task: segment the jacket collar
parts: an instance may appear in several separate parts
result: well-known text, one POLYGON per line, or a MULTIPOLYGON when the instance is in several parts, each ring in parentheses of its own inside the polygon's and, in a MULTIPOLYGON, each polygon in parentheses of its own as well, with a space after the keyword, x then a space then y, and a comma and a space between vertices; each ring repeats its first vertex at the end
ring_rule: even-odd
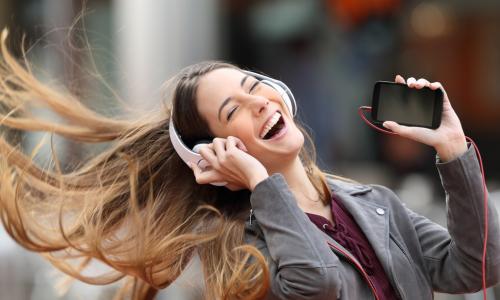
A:
POLYGON ((328 185, 333 192, 337 193, 342 192, 340 193, 345 193, 351 195, 363 194, 372 190, 372 187, 368 185, 361 184, 353 181, 351 182, 335 178, 333 175, 327 174, 326 176, 328 185))
MULTIPOLYGON (((349 182, 337 179, 327 174, 327 182, 332 192, 352 216, 365 235, 372 246, 375 253, 389 277, 394 284, 391 267, 392 263, 389 251, 389 227, 390 211, 387 206, 380 203, 376 203, 371 195, 372 187, 354 182, 349 182)), ((326 237, 340 246, 338 243, 325 234, 326 237)))

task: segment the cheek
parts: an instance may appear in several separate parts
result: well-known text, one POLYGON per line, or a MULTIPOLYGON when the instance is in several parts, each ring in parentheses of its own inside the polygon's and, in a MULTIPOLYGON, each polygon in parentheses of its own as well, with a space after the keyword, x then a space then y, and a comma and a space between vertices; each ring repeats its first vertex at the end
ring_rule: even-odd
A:
POLYGON ((253 128, 247 124, 246 125, 235 127, 235 129, 233 130, 231 135, 238 137, 247 147, 247 144, 251 146, 255 141, 255 136, 253 130, 253 128))
POLYGON ((254 133, 254 129, 250 120, 246 120, 243 118, 239 118, 235 120, 234 120, 231 125, 226 135, 229 135, 238 137, 244 143, 253 143, 255 138, 254 133))

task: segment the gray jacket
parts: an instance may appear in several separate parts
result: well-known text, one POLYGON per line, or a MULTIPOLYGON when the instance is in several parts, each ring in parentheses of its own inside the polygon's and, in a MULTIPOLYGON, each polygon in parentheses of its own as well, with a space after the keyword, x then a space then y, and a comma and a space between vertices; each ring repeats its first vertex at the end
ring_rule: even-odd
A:
MULTIPOLYGON (((464 293, 478 291, 482 286, 482 254, 484 229, 483 198, 481 176, 474 150, 472 146, 463 156, 446 163, 436 163, 446 195, 448 230, 406 208, 392 191, 384 187, 355 184, 329 179, 331 189, 354 218, 370 242, 388 277, 401 299, 433 299, 433 291, 448 293, 464 293)), ((266 299, 374 299, 373 288, 359 262, 334 240, 317 228, 298 206, 282 174, 274 174, 257 185, 251 196, 253 215, 246 224, 246 241, 255 245, 268 258, 271 277, 271 287, 266 299)), ((498 214, 491 204, 488 211, 489 229, 489 239, 487 251, 487 282, 490 287, 500 281, 500 230, 498 214)))

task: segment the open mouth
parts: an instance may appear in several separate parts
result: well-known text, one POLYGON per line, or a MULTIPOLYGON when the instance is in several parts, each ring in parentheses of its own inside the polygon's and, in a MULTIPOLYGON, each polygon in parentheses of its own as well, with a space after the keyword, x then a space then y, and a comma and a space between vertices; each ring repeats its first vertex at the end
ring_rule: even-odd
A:
POLYGON ((284 120, 280 112, 276 112, 270 119, 265 126, 263 130, 260 135, 261 139, 268 140, 279 134, 281 131, 285 126, 284 120))

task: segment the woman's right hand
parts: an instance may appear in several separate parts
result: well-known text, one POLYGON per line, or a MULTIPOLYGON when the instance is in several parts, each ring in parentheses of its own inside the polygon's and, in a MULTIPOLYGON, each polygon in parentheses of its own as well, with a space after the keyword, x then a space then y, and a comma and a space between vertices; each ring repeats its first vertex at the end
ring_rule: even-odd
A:
POLYGON ((244 189, 249 189, 251 192, 257 184, 269 176, 265 167, 255 158, 246 152, 246 148, 240 139, 229 135, 226 139, 222 138, 215 138, 211 144, 207 144, 200 147, 199 154, 211 165, 203 171, 197 164, 191 163, 190 166, 194 173, 197 183, 202 184, 207 184, 217 182, 227 182, 225 187, 233 191, 244 189))

